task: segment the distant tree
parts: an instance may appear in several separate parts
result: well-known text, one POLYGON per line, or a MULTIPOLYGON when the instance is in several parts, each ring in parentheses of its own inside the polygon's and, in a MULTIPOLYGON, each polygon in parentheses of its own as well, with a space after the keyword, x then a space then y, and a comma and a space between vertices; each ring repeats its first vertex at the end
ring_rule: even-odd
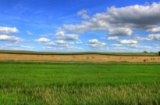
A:
POLYGON ((160 57, 160 50, 158 53, 160 57))
POLYGON ((144 51, 144 53, 147 53, 147 51, 144 51))

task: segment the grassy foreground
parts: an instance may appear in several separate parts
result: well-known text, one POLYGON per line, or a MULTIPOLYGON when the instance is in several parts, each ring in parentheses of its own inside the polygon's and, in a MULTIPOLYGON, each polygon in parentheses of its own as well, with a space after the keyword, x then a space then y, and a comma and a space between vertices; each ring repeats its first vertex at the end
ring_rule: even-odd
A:
POLYGON ((0 105, 159 105, 160 103, 160 64, 135 64, 131 63, 129 64, 115 63, 117 64, 109 63, 61 63, 29 62, 0 62, 0 105))

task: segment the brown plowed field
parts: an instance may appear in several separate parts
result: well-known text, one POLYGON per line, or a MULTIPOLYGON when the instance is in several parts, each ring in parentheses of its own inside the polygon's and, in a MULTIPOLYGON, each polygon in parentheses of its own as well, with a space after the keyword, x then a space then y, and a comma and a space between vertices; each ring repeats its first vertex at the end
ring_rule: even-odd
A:
POLYGON ((18 54, 0 54, 0 61, 12 60, 21 61, 78 61, 87 62, 85 61, 90 62, 110 62, 108 61, 121 62, 125 61, 128 62, 160 62, 160 56, 118 56, 102 55, 94 54, 78 55, 34 55, 18 54))

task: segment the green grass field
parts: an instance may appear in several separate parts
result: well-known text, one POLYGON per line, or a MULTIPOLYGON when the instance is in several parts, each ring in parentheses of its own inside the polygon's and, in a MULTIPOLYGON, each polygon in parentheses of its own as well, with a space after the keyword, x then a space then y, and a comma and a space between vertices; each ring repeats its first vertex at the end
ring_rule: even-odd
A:
POLYGON ((132 63, 70 63, 63 63, 39 62, 2 62, 1 60, 0 65, 0 105, 160 105, 160 64, 156 63, 157 64, 145 63, 140 64, 132 63))

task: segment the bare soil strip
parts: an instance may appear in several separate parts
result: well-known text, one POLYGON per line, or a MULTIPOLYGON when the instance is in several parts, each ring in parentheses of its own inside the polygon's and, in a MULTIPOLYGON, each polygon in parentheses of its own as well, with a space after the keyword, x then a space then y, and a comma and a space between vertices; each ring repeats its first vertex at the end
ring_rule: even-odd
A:
POLYGON ((73 62, 74 61, 91 62, 113 62, 111 61, 116 62, 126 62, 124 61, 129 62, 160 62, 160 56, 118 56, 102 55, 93 54, 79 55, 34 55, 18 54, 0 54, 0 60, 3 61, 9 60, 24 61, 69 61, 73 62))

